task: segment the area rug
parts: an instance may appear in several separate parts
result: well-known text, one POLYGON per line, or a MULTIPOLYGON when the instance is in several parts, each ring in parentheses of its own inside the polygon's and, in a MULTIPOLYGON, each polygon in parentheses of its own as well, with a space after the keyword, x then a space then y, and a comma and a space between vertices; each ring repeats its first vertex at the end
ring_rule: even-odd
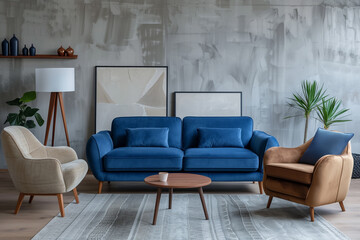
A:
POLYGON ((157 222, 154 227, 152 223, 156 194, 80 194, 80 204, 70 203, 65 209, 66 217, 62 219, 59 215, 50 221, 33 239, 145 239, 149 240, 190 239, 198 240, 203 239, 314 239, 350 239, 319 215, 315 215, 315 222, 310 222, 309 211, 307 207, 279 199, 274 198, 270 209, 266 209, 267 196, 255 194, 238 195, 234 194, 205 194, 205 198, 210 220, 205 219, 199 196, 195 194, 173 194, 173 200, 172 209, 168 209, 168 194, 163 194, 161 199, 157 222))

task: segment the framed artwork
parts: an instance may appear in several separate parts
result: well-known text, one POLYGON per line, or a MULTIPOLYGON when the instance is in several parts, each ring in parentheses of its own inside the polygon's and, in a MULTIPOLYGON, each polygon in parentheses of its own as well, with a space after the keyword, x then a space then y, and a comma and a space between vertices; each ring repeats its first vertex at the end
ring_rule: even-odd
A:
POLYGON ((95 131, 110 130, 112 121, 115 117, 126 116, 167 116, 168 99, 167 94, 168 69, 167 66, 96 66, 95 69, 95 120, 95 131))
POLYGON ((175 116, 182 118, 189 116, 242 116, 242 92, 185 92, 175 92, 175 116))

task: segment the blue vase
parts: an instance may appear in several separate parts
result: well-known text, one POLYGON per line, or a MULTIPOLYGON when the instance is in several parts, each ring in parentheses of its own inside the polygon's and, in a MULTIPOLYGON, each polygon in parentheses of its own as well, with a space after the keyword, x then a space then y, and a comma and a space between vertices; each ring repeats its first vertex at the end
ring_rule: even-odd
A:
POLYGON ((18 40, 15 35, 15 33, 12 38, 10 40, 10 50, 11 56, 18 56, 19 50, 19 44, 18 40))
POLYGON ((22 53, 24 56, 28 56, 28 49, 25 44, 23 50, 22 48, 22 53))
POLYGON ((33 43, 29 49, 30 56, 35 56, 36 54, 36 49, 33 45, 33 43))
POLYGON ((8 56, 9 54, 9 43, 5 38, 2 42, 2 55, 4 56, 8 56))

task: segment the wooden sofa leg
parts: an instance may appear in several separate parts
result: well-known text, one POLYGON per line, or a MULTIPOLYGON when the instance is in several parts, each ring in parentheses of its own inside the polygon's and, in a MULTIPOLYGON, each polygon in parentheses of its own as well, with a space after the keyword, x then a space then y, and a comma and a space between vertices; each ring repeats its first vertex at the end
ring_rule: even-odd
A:
POLYGON ((345 208, 342 200, 341 202, 339 202, 341 208, 343 212, 345 212, 345 208))
POLYGON ((63 198, 63 194, 57 194, 58 202, 61 215, 61 217, 65 217, 64 206, 63 198))
POLYGON ((31 204, 33 200, 34 196, 35 195, 30 195, 29 202, 31 204))
POLYGON ((311 222, 314 222, 314 207, 310 207, 310 212, 311 222))
POLYGON ((73 192, 77 205, 79 202, 79 200, 77 190, 75 187, 73 190, 73 192))
POLYGON ((264 182, 260 181, 257 183, 259 184, 259 188, 260 194, 263 194, 263 183, 264 182))
POLYGON ((267 204, 267 208, 269 208, 272 202, 273 196, 269 196, 268 203, 267 204))
POLYGON ((103 182, 101 181, 99 181, 98 188, 98 194, 101 194, 102 190, 103 182))
POLYGON ((19 211, 23 200, 25 195, 24 193, 20 193, 18 199, 18 200, 14 214, 15 213, 16 215, 19 211))

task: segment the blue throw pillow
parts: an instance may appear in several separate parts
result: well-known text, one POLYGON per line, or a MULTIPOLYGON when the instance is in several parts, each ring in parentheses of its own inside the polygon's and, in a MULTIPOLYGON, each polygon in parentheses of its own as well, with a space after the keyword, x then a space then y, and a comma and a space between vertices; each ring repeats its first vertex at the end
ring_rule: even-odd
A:
POLYGON ((236 147, 243 148, 244 146, 242 142, 241 135, 241 128, 198 128, 199 143, 198 146, 199 148, 203 148, 226 147, 236 147))
POLYGON ((308 164, 315 165, 320 158, 325 155, 340 155, 344 150, 350 140, 354 135, 353 133, 343 133, 330 131, 320 128, 319 128, 316 133, 310 145, 302 157, 299 161, 299 163, 304 163, 308 164))
POLYGON ((169 128, 128 128, 126 129, 127 139, 127 146, 130 147, 163 147, 167 148, 169 147, 168 142, 168 138, 169 128))

